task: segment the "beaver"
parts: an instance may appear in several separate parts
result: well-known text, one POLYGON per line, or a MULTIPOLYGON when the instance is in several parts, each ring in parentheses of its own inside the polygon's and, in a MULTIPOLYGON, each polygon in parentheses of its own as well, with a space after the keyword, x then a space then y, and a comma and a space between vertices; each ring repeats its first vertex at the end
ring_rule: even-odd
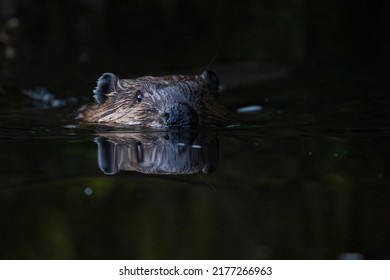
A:
POLYGON ((227 121, 227 110, 219 102, 219 79, 213 71, 205 71, 198 75, 189 76, 185 75, 174 75, 158 77, 146 76, 133 79, 119 79, 117 75, 110 73, 104 73, 98 80, 94 93, 95 103, 81 107, 76 118, 88 123, 95 123, 112 126, 122 126, 133 125, 156 128, 163 127, 186 127, 212 125, 224 125, 227 121))
POLYGON ((115 132, 105 133, 99 133, 95 141, 98 145, 98 164, 101 171, 108 175, 113 175, 121 171, 135 171, 147 174, 192 174, 201 172, 208 173, 215 171, 218 165, 219 151, 219 142, 216 134, 203 131, 186 129, 184 130, 154 131, 142 131, 134 133, 115 132))

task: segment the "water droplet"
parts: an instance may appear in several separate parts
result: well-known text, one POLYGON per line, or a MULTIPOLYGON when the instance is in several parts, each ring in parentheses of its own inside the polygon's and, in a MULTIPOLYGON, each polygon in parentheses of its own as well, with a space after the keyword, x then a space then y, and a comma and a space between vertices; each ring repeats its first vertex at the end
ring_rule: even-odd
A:
POLYGON ((239 108, 236 111, 239 113, 250 113, 254 112, 259 111, 262 109, 262 106, 258 105, 249 105, 251 106, 247 106, 239 108))
POLYGON ((68 124, 70 125, 65 125, 62 127, 69 129, 78 128, 76 127, 78 126, 74 125, 68 124))
POLYGON ((84 194, 88 196, 92 195, 93 193, 93 192, 92 188, 88 187, 87 186, 84 190, 84 194))
POLYGON ((231 124, 233 125, 228 125, 227 128, 233 128, 238 127, 241 125, 239 124, 231 124))

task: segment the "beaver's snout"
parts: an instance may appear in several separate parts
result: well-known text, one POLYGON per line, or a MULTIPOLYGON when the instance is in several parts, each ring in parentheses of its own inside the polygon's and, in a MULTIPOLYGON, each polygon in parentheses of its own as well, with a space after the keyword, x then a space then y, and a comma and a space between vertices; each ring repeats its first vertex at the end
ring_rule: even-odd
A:
POLYGON ((166 126, 191 126, 197 123, 198 121, 198 117, 196 111, 189 105, 185 103, 179 103, 160 115, 160 121, 161 125, 166 126))

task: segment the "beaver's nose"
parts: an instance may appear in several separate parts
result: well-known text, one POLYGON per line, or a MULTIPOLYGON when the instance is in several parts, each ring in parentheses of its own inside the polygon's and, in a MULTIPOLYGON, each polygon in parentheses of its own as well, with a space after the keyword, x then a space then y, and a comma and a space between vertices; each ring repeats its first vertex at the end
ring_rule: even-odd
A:
POLYGON ((171 125, 172 121, 171 114, 170 114, 166 112, 161 114, 159 120, 160 118, 160 123, 165 126, 170 125, 171 125))
POLYGON ((160 121, 163 125, 172 126, 176 126, 180 125, 183 126, 187 126, 195 124, 198 120, 197 114, 196 113, 194 109, 189 105, 185 103, 180 103, 175 106, 171 108, 170 108, 165 112, 160 115, 160 121))
POLYGON ((162 119, 163 123, 167 124, 169 119, 170 119, 170 114, 168 113, 163 113, 161 116, 161 121, 162 119))

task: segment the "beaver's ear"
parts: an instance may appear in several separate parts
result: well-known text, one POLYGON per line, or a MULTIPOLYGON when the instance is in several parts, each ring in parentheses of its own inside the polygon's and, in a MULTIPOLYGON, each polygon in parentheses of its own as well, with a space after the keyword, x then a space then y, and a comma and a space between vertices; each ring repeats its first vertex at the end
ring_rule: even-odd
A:
POLYGON ((98 80, 97 85, 94 91, 94 97, 99 104, 103 104, 106 100, 108 98, 107 95, 116 91, 116 87, 118 79, 118 78, 115 74, 109 73, 104 73, 98 80))
POLYGON ((219 88, 219 80, 217 76, 214 72, 210 71, 205 71, 201 74, 201 78, 206 81, 206 82, 210 88, 214 90, 218 90, 219 88))

